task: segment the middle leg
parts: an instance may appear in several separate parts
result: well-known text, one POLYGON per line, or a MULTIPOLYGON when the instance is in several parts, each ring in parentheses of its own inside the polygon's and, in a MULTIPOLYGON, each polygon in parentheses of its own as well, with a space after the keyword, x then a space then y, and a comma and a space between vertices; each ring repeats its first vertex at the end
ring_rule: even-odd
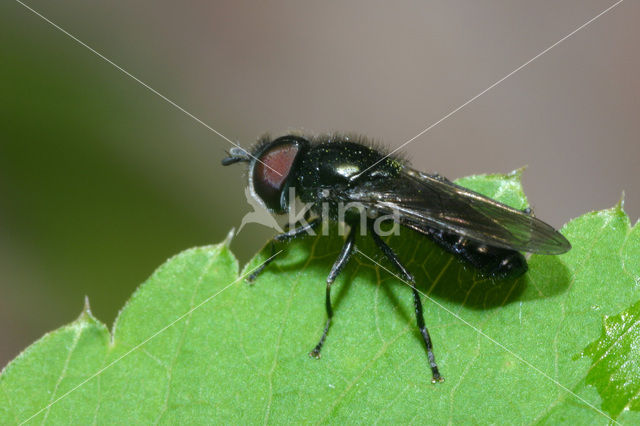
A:
POLYGON ((404 266, 393 251, 381 238, 375 231, 371 221, 369 229, 376 244, 394 266, 402 275, 411 288, 413 293, 414 305, 417 324, 423 338, 425 344, 430 365, 432 372, 432 383, 445 381, 439 372, 433 351, 432 342, 428 330, 425 325, 424 318, 423 309, 420 296, 415 285, 415 279, 404 266))

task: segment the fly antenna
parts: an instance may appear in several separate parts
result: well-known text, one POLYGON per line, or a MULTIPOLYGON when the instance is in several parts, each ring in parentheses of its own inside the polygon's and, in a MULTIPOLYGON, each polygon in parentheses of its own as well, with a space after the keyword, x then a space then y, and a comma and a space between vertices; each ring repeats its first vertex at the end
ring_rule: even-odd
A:
POLYGON ((247 151, 240 147, 232 147, 228 152, 228 156, 222 160, 222 165, 225 166, 239 162, 250 162, 251 158, 250 154, 247 151))

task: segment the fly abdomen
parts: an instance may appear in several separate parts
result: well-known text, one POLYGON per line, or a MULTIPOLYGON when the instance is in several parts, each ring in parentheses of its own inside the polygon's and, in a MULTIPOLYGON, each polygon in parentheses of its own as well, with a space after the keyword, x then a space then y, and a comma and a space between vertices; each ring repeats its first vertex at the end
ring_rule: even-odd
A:
POLYGON ((455 255, 462 260, 480 271, 480 273, 488 277, 501 279, 508 278, 515 278, 525 273, 528 268, 526 260, 522 254, 518 251, 500 248, 477 243, 471 241, 454 233, 450 233, 432 228, 426 233, 433 241, 445 250, 455 255))

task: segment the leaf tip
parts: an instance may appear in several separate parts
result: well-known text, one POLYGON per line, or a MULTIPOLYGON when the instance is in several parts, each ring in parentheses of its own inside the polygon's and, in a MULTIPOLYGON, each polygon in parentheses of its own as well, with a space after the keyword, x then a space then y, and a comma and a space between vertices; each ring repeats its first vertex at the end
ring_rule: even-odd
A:
POLYGON ((235 235, 235 227, 232 227, 225 238, 225 239, 222 244, 223 246, 228 248, 230 245, 235 235))
POLYGON ((618 202, 615 207, 618 211, 623 212, 624 210, 625 191, 623 190, 622 190, 620 198, 618 202))
POLYGON ((79 322, 82 323, 86 322, 95 321, 95 319, 91 311, 91 309, 88 295, 85 295, 84 300, 84 304, 81 312, 75 322, 79 322))
POLYGON ((524 172, 528 167, 528 165, 524 165, 510 172, 507 176, 514 177, 515 177, 519 180, 521 180, 522 175, 524 172))

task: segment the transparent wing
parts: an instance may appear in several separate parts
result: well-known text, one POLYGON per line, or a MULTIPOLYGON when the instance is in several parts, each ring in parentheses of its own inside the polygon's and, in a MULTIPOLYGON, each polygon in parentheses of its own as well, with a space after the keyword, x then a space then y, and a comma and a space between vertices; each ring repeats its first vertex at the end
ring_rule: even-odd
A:
POLYGON ((552 227, 544 222, 530 215, 455 184, 441 177, 430 175, 405 167, 399 178, 364 180, 355 186, 342 191, 338 196, 347 202, 359 202, 384 214, 395 214, 399 223, 424 233, 429 228, 434 228, 455 233, 482 244, 520 251, 544 254, 560 254, 569 250, 571 246, 568 240, 552 227))

